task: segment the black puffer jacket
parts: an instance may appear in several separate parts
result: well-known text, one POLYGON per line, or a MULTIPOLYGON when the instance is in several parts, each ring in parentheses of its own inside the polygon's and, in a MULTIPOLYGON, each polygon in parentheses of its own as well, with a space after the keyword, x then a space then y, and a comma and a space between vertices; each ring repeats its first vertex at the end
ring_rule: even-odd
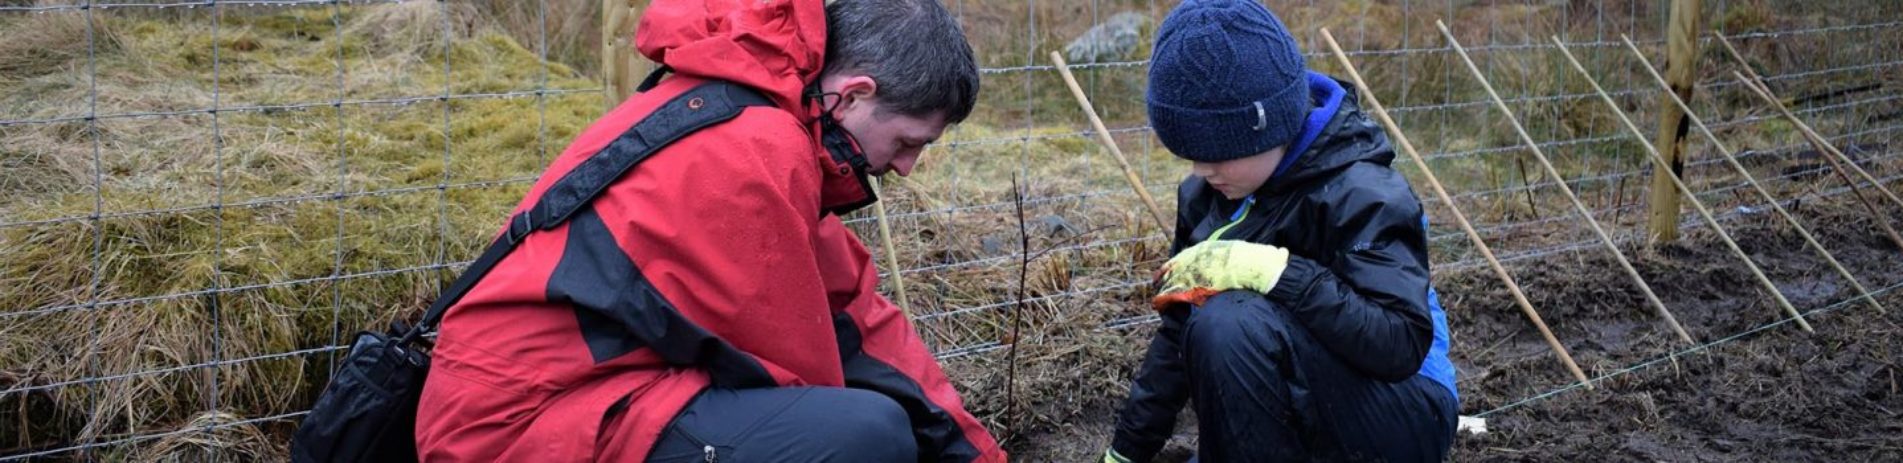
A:
MULTIPOLYGON (((1310 146, 1288 167, 1254 193, 1255 202, 1241 222, 1224 233, 1222 238, 1277 245, 1291 251, 1289 265, 1266 299, 1289 310, 1317 341, 1350 366, 1376 380, 1395 382, 1423 373, 1452 390, 1453 367, 1445 360, 1445 323, 1430 295, 1423 208, 1403 176, 1389 167, 1395 156, 1383 130, 1359 110, 1354 93, 1345 91, 1339 106, 1310 146)), ((1180 344, 1188 307, 1177 307, 1166 311, 1117 423, 1113 447, 1123 455, 1142 461, 1155 454, 1171 436, 1177 415, 1190 397, 1180 344)), ((1226 198, 1193 175, 1179 186, 1178 221, 1171 254, 1207 239, 1215 230, 1228 224, 1242 202, 1226 198)))

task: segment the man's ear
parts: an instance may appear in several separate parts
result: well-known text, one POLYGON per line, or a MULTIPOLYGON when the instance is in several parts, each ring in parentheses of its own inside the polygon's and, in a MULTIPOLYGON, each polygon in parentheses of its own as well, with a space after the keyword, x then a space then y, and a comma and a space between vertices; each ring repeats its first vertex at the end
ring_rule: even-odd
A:
POLYGON ((877 95, 877 83, 868 75, 860 75, 845 76, 839 83, 838 92, 842 99, 839 110, 848 110, 859 104, 869 104, 877 95))

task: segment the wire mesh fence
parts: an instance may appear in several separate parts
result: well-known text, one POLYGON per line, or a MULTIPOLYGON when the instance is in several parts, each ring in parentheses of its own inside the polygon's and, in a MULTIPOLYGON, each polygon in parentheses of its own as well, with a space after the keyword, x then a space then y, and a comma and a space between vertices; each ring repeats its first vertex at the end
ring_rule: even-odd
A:
MULTIPOLYGON (((147 460, 162 455, 280 454, 284 439, 326 380, 351 332, 414 316, 474 256, 548 161, 604 108, 604 89, 576 65, 550 59, 550 0, 524 18, 496 18, 484 2, 293 0, 118 2, 65 1, 0 2, 0 42, 0 66, 0 197, 0 340, 0 461, 47 459, 147 460)), ((1072 54, 1073 68, 1151 194, 1169 206, 1187 169, 1154 140, 1143 111, 1149 36, 1174 2, 1150 0, 945 0, 968 30, 986 79, 978 112, 930 148, 915 176, 885 184, 898 268, 878 258, 887 286, 902 278, 916 325, 929 347, 947 364, 983 359, 1026 342, 1061 344, 1146 326, 1149 274, 1169 252, 1170 231, 1148 226, 1134 194, 1095 141, 1045 55, 1126 11, 1136 18, 1097 54, 1072 54), (1010 335, 1004 317, 1026 312, 1048 337, 1010 335), (1019 222, 1028 224, 1030 247, 1020 247, 1019 222), (1020 288, 1016 272, 1025 259, 1031 274, 1020 288)), ((1663 96, 1617 40, 1626 33, 1662 63, 1667 2, 1605 0, 1564 2, 1319 2, 1268 1, 1304 44, 1312 68, 1333 73, 1314 31, 1332 29, 1483 236, 1509 265, 1598 250, 1553 186, 1564 180, 1623 243, 1642 243, 1651 164, 1581 79, 1569 73, 1545 36, 1560 35, 1638 121, 1654 121, 1663 96), (1567 178, 1550 178, 1527 166, 1526 152, 1431 25, 1444 17, 1567 178)), ((1891 139, 1903 123, 1894 82, 1903 59, 1903 7, 1890 2, 1781 3, 1705 1, 1709 29, 1725 30, 1793 110, 1885 183, 1903 178, 1891 139)), ((1719 71, 1734 67, 1708 46, 1693 105, 1775 196, 1792 204, 1844 196, 1850 191, 1790 125, 1719 71)), ((1766 207, 1700 137, 1690 136, 1684 177, 1727 224, 1763 217, 1766 207)), ((1466 272, 1485 264, 1451 223, 1435 221, 1429 232, 1436 272, 1466 272)), ((1577 388, 1560 382, 1527 385, 1529 401, 1577 388)), ((870 242, 877 218, 862 212, 844 220, 870 242)), ((1447 205, 1423 195, 1431 218, 1450 217, 1447 205)), ((1596 380, 1650 365, 1646 357, 1596 380)), ((1805 310, 1828 313, 1850 305, 1847 300, 1805 310)), ((1480 411, 1499 414, 1524 401, 1480 411)), ((1702 227, 1688 212, 1683 228, 1702 227)))

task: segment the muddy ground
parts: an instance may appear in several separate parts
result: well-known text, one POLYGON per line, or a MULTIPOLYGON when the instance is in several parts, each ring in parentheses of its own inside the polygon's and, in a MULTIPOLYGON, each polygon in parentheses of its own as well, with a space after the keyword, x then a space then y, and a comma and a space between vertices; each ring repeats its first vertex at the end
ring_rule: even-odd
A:
MULTIPOLYGON (((1774 214, 1764 213, 1728 221, 1727 227, 1817 331, 1807 334, 1785 319, 1743 265, 1709 232, 1695 230, 1678 243, 1647 251, 1628 247, 1636 266, 1703 349, 1679 342, 1601 248, 1511 263, 1510 270, 1598 388, 1573 388, 1528 401, 1574 382, 1513 304, 1504 288, 1484 269, 1435 272, 1448 311, 1464 415, 1486 415, 1491 433, 1457 437, 1452 461, 1903 461, 1903 326, 1903 288, 1884 290, 1903 284, 1903 252, 1880 236, 1866 213, 1843 206, 1804 204, 1796 212, 1836 256, 1891 310, 1886 316, 1862 302, 1843 303, 1858 294, 1774 214)), ((1026 348, 1020 353, 1016 409, 996 394, 971 394, 972 408, 997 417, 993 425, 1005 430, 1015 461, 1088 461, 1104 448, 1126 385, 1154 324, 1042 343, 1069 347, 1026 348)), ((1162 461, 1187 460, 1196 442, 1192 416, 1186 418, 1162 461)), ((1009 365, 1003 355, 996 359, 948 363, 956 379, 975 377, 960 373, 1009 365)), ((1003 374, 965 380, 965 386, 988 391, 1005 390, 1003 374)))

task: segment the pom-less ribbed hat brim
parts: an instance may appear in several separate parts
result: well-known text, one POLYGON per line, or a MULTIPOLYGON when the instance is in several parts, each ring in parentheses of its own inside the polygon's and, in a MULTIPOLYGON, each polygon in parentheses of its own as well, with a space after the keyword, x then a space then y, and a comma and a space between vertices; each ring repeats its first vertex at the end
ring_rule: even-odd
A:
POLYGON ((1296 78, 1276 93, 1247 105, 1221 109, 1201 109, 1171 105, 1148 97, 1147 105, 1150 121, 1159 140, 1178 157, 1193 161, 1218 162, 1248 157, 1291 143, 1301 133, 1305 116, 1312 104, 1305 80, 1296 78))

